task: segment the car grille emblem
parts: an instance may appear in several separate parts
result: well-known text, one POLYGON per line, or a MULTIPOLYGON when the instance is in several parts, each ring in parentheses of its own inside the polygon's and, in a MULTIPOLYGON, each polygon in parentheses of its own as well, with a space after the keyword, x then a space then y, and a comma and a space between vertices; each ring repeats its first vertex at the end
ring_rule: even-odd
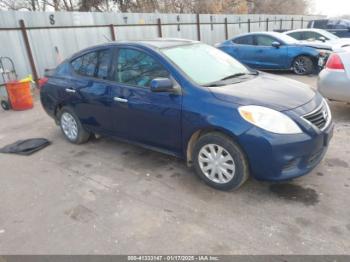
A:
POLYGON ((325 120, 326 119, 327 121, 328 115, 327 111, 325 108, 322 113, 325 120))
POLYGON ((323 130, 330 122, 330 115, 328 111, 327 106, 325 103, 322 103, 322 104, 319 108, 312 112, 308 114, 303 116, 303 118, 313 125, 317 127, 321 130, 323 130))

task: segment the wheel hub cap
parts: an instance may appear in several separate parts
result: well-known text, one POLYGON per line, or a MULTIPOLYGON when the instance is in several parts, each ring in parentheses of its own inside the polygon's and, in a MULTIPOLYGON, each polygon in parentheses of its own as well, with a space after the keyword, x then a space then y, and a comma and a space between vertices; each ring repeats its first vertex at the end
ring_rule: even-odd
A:
POLYGON ((295 61, 295 68, 297 72, 301 73, 305 73, 306 70, 305 65, 305 61, 303 59, 299 59, 295 61))
POLYGON ((222 184, 227 183, 232 180, 235 174, 235 170, 236 168, 235 163, 232 157, 229 152, 222 147, 218 145, 214 144, 209 144, 202 147, 199 153, 198 159, 200 168, 207 178, 216 183, 222 184))
POLYGON ((73 116, 70 114, 66 112, 62 114, 61 119, 61 124, 64 134, 71 140, 75 140, 77 137, 78 133, 78 129, 77 124, 73 116))

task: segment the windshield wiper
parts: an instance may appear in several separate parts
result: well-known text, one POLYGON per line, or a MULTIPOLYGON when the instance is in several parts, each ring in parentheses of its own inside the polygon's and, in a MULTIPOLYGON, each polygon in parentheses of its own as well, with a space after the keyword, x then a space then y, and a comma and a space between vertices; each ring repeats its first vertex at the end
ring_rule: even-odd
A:
POLYGON ((230 75, 221 79, 217 81, 213 82, 203 85, 204 86, 208 87, 219 86, 223 86, 228 84, 224 82, 226 81, 224 80, 228 80, 233 78, 237 78, 241 76, 250 75, 257 75, 260 73, 257 71, 252 71, 249 73, 238 73, 230 75))
POLYGON ((243 76, 248 74, 246 73, 235 73, 237 74, 233 74, 223 78, 218 81, 224 81, 229 79, 238 77, 243 76))
POLYGON ((238 73, 230 75, 218 81, 224 81, 229 79, 238 77, 248 75, 257 75, 260 73, 257 71, 251 71, 253 72, 245 73, 238 73))

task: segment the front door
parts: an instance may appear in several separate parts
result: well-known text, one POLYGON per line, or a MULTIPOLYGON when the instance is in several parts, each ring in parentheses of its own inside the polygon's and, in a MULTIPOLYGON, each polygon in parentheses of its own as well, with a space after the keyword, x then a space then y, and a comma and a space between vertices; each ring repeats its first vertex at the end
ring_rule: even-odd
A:
MULTIPOLYGON (((116 114, 122 110, 126 125, 128 136, 130 140, 171 151, 181 151, 181 109, 182 97, 180 94, 168 93, 155 93, 150 90, 150 82, 154 79, 160 77, 172 78, 169 73, 155 57, 141 50, 129 48, 120 48, 117 53, 117 57, 114 62, 115 63, 113 76, 115 84, 111 89, 111 94, 114 100, 113 110, 116 110, 116 114)), ((115 129, 118 130, 120 123, 114 120, 115 129)))
POLYGON ((254 55, 257 61, 256 68, 269 69, 286 69, 287 65, 286 64, 288 52, 288 46, 283 44, 278 40, 270 36, 266 35, 255 35, 255 41, 256 47, 254 55), (278 47, 271 46, 273 42, 279 42, 281 45, 278 47))

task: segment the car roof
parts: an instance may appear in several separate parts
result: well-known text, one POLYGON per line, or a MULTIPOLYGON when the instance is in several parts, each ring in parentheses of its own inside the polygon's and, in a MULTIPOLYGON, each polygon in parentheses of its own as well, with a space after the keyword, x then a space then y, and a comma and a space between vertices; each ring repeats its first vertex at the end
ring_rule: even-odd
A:
POLYGON ((126 45, 142 47, 147 47, 155 49, 171 48, 172 47, 187 45, 199 43, 198 41, 184 39, 172 38, 155 38, 157 39, 141 40, 119 40, 97 45, 87 48, 81 51, 81 52, 98 48, 108 47, 113 46, 126 45))
POLYGON ((310 29, 297 29, 284 32, 286 34, 296 32, 316 32, 323 33, 321 32, 325 31, 327 30, 319 29, 314 29, 308 28, 310 29))
POLYGON ((267 35, 277 37, 281 36, 281 33, 275 32, 252 32, 250 33, 242 34, 234 37, 233 39, 239 38, 244 36, 255 35, 267 35))
POLYGON ((154 49, 161 49, 187 45, 196 44, 201 43, 198 41, 190 40, 186 39, 172 38, 154 38, 156 39, 144 40, 123 40, 113 41, 106 43, 101 44, 92 46, 89 47, 79 51, 71 56, 68 60, 74 59, 84 54, 84 53, 93 52, 94 50, 101 49, 109 47, 118 46, 122 45, 125 46, 144 47, 154 49))

